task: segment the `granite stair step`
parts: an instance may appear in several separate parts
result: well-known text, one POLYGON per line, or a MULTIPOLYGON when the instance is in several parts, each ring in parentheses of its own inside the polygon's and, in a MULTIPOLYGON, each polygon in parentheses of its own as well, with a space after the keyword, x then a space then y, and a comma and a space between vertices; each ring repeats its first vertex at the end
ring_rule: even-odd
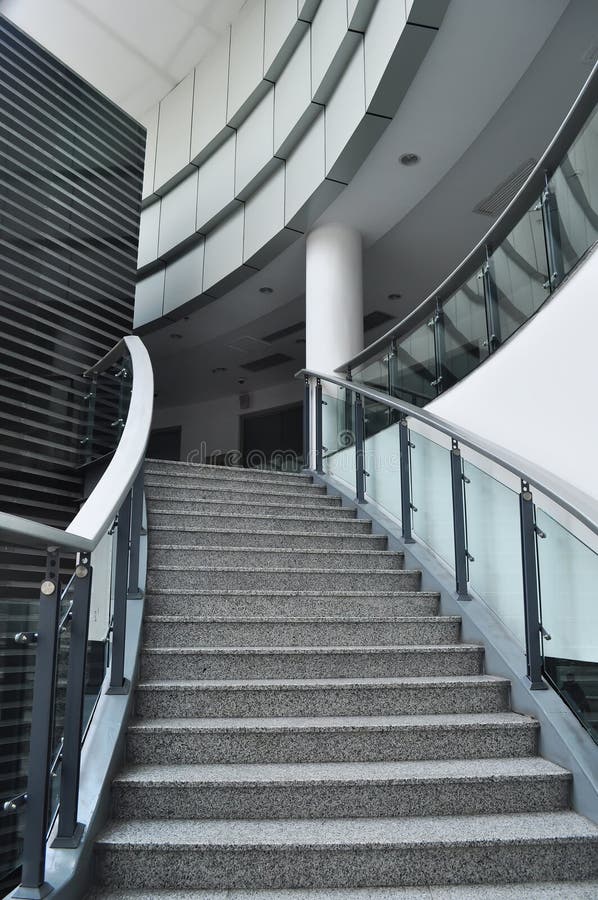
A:
POLYGON ((173 764, 323 762, 347 762, 497 758, 535 755, 537 751, 538 722, 532 718, 508 712, 458 714, 361 716, 322 716, 255 718, 161 718, 135 719, 130 723, 127 736, 127 758, 130 763, 148 764, 163 761, 173 764))
POLYGON ((499 677, 483 675, 464 676, 340 679, 299 679, 224 681, 153 681, 139 683, 136 693, 136 714, 140 717, 238 717, 248 715, 254 717, 396 715, 450 713, 473 713, 507 711, 509 706, 509 681, 499 677))
POLYGON ((263 617, 320 616, 432 616, 438 614, 439 594, 432 592, 405 591, 401 592, 366 592, 348 591, 342 594, 322 591, 291 591, 278 593, 254 591, 222 591, 215 593, 178 589, 163 589, 158 593, 148 592, 145 599, 147 615, 173 615, 225 617, 259 616, 263 617))
POLYGON ((191 502, 200 502, 204 500, 209 500, 221 502, 234 502, 264 506, 280 506, 291 507, 297 504, 303 507, 334 507, 342 505, 340 496, 329 495, 324 492, 318 493, 312 490, 305 489, 298 491, 282 490, 262 491, 250 491, 237 489, 229 484, 201 487, 186 485, 166 485, 158 486, 147 483, 145 489, 146 496, 149 503, 156 500, 183 500, 191 502))
POLYGON ((152 525, 149 544, 177 546, 228 547, 240 546, 270 549, 275 548, 297 549, 381 551, 387 549, 387 537, 365 533, 343 533, 344 528, 337 533, 294 530, 280 530, 275 533, 271 531, 247 529, 240 533, 237 529, 219 530, 201 527, 174 527, 167 524, 163 525, 152 525))
POLYGON ((191 820, 179 819, 114 821, 100 836, 94 849, 99 884, 120 889, 137 888, 265 889, 290 887, 333 888, 446 884, 465 884, 598 878, 598 827, 574 812, 560 811, 482 816, 292 820, 191 820))
POLYGON ((276 524, 272 530, 285 527, 292 521, 306 524, 316 518, 320 521, 324 519, 337 521, 357 518, 355 509, 340 506, 340 498, 332 497, 323 497, 319 502, 303 503, 299 497, 296 502, 275 499, 267 502, 242 500, 225 500, 221 496, 216 499, 200 499, 186 498, 180 499, 156 498, 146 494, 150 526, 157 514, 179 515, 184 513, 197 517, 206 525, 206 519, 212 515, 235 517, 236 523, 240 525, 239 519, 246 518, 276 519, 276 524))
POLYGON ((145 481, 146 491, 151 493, 154 488, 164 487, 195 491, 195 490, 220 491, 232 490, 248 494, 270 494, 283 496, 301 494, 318 496, 327 494, 327 487, 303 481, 295 482, 269 480, 265 478, 255 479, 216 479, 212 476, 206 476, 186 471, 183 475, 152 473, 146 474, 145 481))
POLYGON ((141 658, 141 677, 146 680, 163 679, 274 678, 304 678, 385 677, 481 674, 483 659, 483 647, 475 645, 450 645, 366 647, 362 646, 332 647, 205 647, 145 648, 141 658))
POLYGON ((292 618, 207 618, 184 616, 150 616, 144 619, 144 643, 146 647, 171 647, 177 649, 200 646, 221 647, 312 647, 449 644, 459 642, 460 617, 418 616, 363 618, 318 617, 292 618))
POLYGON ((288 473, 265 469, 218 466, 188 462, 157 460, 148 458, 145 462, 145 475, 149 477, 155 475, 168 475, 176 477, 195 477, 210 478, 216 481, 222 480, 228 483, 238 481, 245 481, 263 483, 296 484, 313 484, 313 476, 306 473, 288 473))
POLYGON ((164 588, 200 589, 205 591, 256 590, 290 591, 295 590, 318 590, 342 592, 346 590, 384 591, 418 590, 422 572, 398 569, 376 570, 365 569, 301 568, 284 568, 271 566, 266 568, 249 567, 201 566, 178 566, 162 565, 148 568, 147 589, 156 593, 164 588))
POLYGON ((175 567, 198 566, 277 568, 299 569, 303 568, 320 569, 324 568, 341 569, 381 570, 402 569, 404 565, 404 553, 384 550, 347 550, 245 547, 244 536, 238 535, 236 547, 206 547, 190 545, 173 545, 151 542, 149 552, 149 563, 151 567, 164 565, 175 567))
POLYGON ((115 778, 112 788, 112 809, 114 818, 182 819, 317 819, 330 818, 486 815, 503 813, 553 811, 568 808, 571 774, 557 765, 536 757, 508 759, 340 763, 185 765, 142 765, 128 767, 115 778))
POLYGON ((371 520, 355 518, 355 511, 345 508, 326 509, 323 515, 317 510, 311 509, 308 515, 303 516, 294 512, 279 511, 270 509, 268 516, 261 510, 255 514, 222 513, 214 503, 213 510, 203 513, 188 512, 184 507, 180 512, 154 510, 148 506, 148 520, 150 527, 150 538, 155 526, 160 526, 183 531, 193 528, 218 532, 225 531, 236 534, 244 534, 249 531, 269 534, 273 541, 279 533, 289 530, 310 534, 325 533, 331 536, 342 535, 370 535, 372 528, 371 520))

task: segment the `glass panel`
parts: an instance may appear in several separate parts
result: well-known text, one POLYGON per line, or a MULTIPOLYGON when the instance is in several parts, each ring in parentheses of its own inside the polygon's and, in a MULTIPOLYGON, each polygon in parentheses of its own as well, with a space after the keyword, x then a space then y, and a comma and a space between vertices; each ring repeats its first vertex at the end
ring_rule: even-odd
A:
POLYGON ((450 455, 448 450, 417 433, 411 431, 411 441, 413 445, 411 453, 412 499, 415 509, 413 515, 413 532, 452 568, 454 568, 454 549, 450 455))
POLYGON ((566 702, 598 743, 598 555, 542 510, 536 509, 536 523, 547 538, 538 540, 538 554, 541 594, 542 624, 552 638, 543 642, 545 672, 566 702))
POLYGON ((505 340, 535 313, 548 297, 548 267, 541 209, 532 209, 523 217, 493 254, 490 260, 490 270, 496 292, 497 314, 496 330, 497 344, 505 340))
POLYGON ((392 395, 418 406, 423 406, 436 397, 436 389, 432 384, 436 377, 434 328, 425 323, 406 337, 401 339, 397 348, 397 366, 395 386, 392 395))
POLYGON ((81 436, 81 464, 86 465, 114 452, 122 434, 127 417, 132 387, 132 369, 130 359, 127 355, 91 381, 86 399, 87 408, 81 436))
POLYGON ((582 130, 549 183, 549 189, 555 196, 558 209, 558 239, 562 253, 564 274, 568 273, 587 250, 598 238, 598 110, 590 118, 582 130))
POLYGON ((401 492, 399 438, 399 425, 395 424, 391 427, 379 431, 366 439, 364 447, 365 467, 369 475, 366 480, 366 491, 367 497, 377 503, 395 518, 401 521, 401 492))
POLYGON ((386 405, 363 397, 364 411, 364 437, 368 438, 387 428, 394 421, 393 416, 393 411, 386 405))
POLYGON ((521 557, 521 545, 518 494, 468 462, 464 460, 464 475, 470 481, 465 483, 468 551, 474 557, 469 566, 469 582, 471 587, 490 608, 515 637, 521 648, 525 651, 525 630, 521 557))
POLYGON ((336 396, 323 394, 324 405, 322 409, 322 424, 323 448, 324 471, 328 474, 334 475, 354 488, 355 484, 355 469, 353 392, 349 392, 349 397, 344 388, 339 388, 336 396))
POLYGON ((387 394, 389 390, 388 356, 386 350, 384 354, 368 363, 363 367, 352 373, 352 378, 355 382, 387 394))
POLYGON ((475 368, 489 355, 488 344, 485 301, 482 277, 476 275, 471 278, 450 298, 442 305, 442 330, 444 345, 443 389, 449 388, 475 368))

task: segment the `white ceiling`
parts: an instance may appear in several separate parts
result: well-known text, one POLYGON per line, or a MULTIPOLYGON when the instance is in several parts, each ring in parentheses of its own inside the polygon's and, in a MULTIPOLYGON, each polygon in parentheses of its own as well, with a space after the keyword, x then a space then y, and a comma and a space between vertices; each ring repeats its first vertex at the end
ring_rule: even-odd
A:
POLYGON ((0 0, 0 12, 7 17, 133 116, 140 117, 174 87, 205 55, 236 16, 247 0, 0 0))

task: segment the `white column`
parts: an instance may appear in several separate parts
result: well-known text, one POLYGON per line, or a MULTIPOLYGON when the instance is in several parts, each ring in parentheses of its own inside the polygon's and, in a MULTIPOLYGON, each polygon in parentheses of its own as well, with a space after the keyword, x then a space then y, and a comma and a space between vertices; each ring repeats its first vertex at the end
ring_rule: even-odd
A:
MULTIPOLYGON (((363 299, 362 236, 355 229, 339 224, 326 224, 315 229, 307 236, 306 247, 306 369, 332 375, 336 369, 363 349, 363 299)), ((310 467, 315 469, 315 392, 312 384, 310 435, 310 467)), ((337 388, 322 382, 323 392, 336 396, 337 388)), ((326 442, 326 426, 323 436, 326 442)), ((325 412, 333 407, 324 407, 325 412)))
POLYGON ((306 368, 330 374, 339 366, 363 349, 363 301, 362 238, 360 233, 354 229, 340 224, 326 224, 315 229, 307 236, 306 247, 306 368))

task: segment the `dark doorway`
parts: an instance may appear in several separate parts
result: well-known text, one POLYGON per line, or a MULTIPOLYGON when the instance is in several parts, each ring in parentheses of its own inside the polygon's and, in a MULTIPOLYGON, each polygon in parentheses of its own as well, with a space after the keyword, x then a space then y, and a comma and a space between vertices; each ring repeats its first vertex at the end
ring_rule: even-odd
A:
POLYGON ((181 426, 174 427, 157 429, 151 431, 146 454, 148 458, 180 461, 181 443, 181 426))
POLYGON ((302 440, 303 414, 302 403, 257 413, 253 413, 242 416, 242 437, 243 465, 250 468, 258 468, 279 469, 289 471, 296 471, 302 466, 302 440))

